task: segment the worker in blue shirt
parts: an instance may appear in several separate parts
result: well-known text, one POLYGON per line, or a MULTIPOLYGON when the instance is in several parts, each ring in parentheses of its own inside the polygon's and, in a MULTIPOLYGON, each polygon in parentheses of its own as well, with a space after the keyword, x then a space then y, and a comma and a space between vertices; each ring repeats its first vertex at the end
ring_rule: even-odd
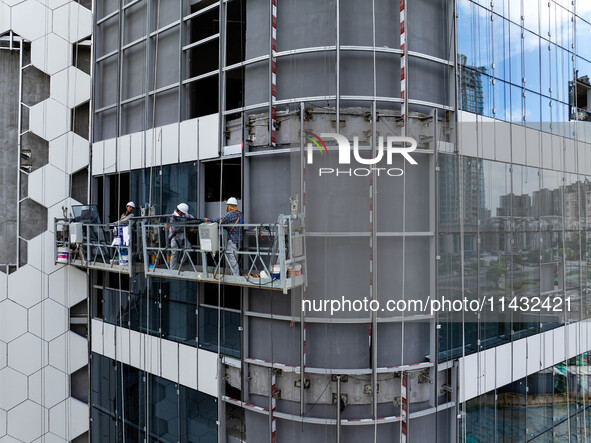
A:
POLYGON ((214 223, 219 221, 221 224, 226 225, 225 228, 228 234, 228 239, 226 249, 225 251, 226 259, 234 276, 239 276, 240 274, 238 262, 238 253, 242 240, 242 229, 239 225, 243 224, 243 215, 238 209, 238 203, 236 198, 232 197, 227 200, 226 207, 226 214, 220 218, 205 218, 204 221, 214 223))

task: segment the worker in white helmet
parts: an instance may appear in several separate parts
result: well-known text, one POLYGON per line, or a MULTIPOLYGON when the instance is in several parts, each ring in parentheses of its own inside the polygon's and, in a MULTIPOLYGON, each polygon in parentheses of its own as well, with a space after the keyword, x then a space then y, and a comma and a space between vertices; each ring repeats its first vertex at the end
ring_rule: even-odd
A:
POLYGON ((228 233, 228 239, 225 251, 225 256, 233 275, 238 276, 240 275, 237 252, 239 251, 242 240, 242 229, 239 225, 243 223, 243 215, 238 209, 238 203, 236 198, 232 197, 226 201, 226 214, 220 218, 205 218, 204 221, 208 222, 221 222, 221 224, 226 225, 225 228, 228 233))
POLYGON ((120 216, 119 222, 122 222, 128 220, 134 216, 135 202, 131 201, 126 204, 126 208, 124 213, 120 216))
MULTIPOLYGON (((185 227, 179 226, 170 226, 170 236, 172 252, 170 263, 170 269, 174 270, 180 268, 180 260, 182 249, 190 248, 191 245, 185 235, 185 227)), ((188 205, 185 203, 180 203, 170 218, 170 223, 177 223, 194 219, 194 216, 188 213, 189 209, 188 205)))

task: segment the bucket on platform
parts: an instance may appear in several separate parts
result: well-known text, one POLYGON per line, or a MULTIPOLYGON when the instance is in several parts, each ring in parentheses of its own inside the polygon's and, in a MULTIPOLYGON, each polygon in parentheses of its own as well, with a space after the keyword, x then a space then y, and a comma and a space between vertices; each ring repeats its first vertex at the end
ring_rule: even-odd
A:
POLYGON ((280 265, 278 264, 272 266, 272 278, 275 279, 279 279, 280 277, 280 265))
POLYGON ((128 256, 128 252, 127 248, 121 248, 120 255, 120 265, 123 266, 127 266, 129 258, 128 256))
POLYGON ((69 253, 69 248, 65 247, 58 247, 57 250, 57 262, 60 263, 68 263, 69 253))
POLYGON ((302 272, 302 268, 301 264, 295 264, 288 267, 288 277, 293 277, 301 275, 302 272))

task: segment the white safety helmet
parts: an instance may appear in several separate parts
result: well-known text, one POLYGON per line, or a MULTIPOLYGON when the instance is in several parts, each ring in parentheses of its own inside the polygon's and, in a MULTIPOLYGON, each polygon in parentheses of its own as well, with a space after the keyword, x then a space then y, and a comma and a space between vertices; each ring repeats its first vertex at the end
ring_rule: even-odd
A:
POLYGON ((227 205, 238 206, 238 202, 236 198, 232 197, 230 197, 227 201, 227 205))
POLYGON ((185 203, 181 203, 177 206, 177 210, 178 210, 183 213, 187 213, 189 209, 189 206, 185 203))
POLYGON ((135 203, 132 201, 129 202, 125 205, 128 206, 132 206, 130 207, 135 208, 135 203))

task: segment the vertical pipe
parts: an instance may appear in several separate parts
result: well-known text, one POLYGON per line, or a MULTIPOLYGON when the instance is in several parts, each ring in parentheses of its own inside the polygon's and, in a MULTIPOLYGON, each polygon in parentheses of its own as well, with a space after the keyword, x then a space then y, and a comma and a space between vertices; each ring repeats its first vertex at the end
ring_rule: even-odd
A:
MULTIPOLYGON (((305 314, 304 310, 300 308, 300 382, 300 414, 303 418, 305 411, 304 407, 305 401, 305 360, 306 356, 305 351, 306 335, 305 314)), ((304 219, 302 222, 305 226, 305 162, 304 133, 304 119, 305 105, 303 101, 300 104, 300 183, 301 209, 304 219)), ((306 296, 306 292, 305 287, 302 287, 301 292, 301 299, 302 307, 306 296)), ((304 248, 306 240, 304 236, 304 248)), ((305 268, 303 272, 307 272, 305 268)))
POLYGON ((17 198, 16 225, 16 268, 20 268, 20 193, 21 181, 20 177, 21 171, 21 159, 22 137, 21 138, 22 130, 22 99, 23 77, 23 51, 24 39, 20 36, 19 49, 19 79, 18 102, 18 108, 17 129, 18 133, 17 144, 17 177, 16 194, 17 198))
POLYGON ((335 41, 336 49, 336 103, 335 105, 336 109, 336 123, 335 132, 340 134, 340 0, 336 0, 336 43, 335 41))
POLYGON ((341 375, 336 375, 337 383, 337 388, 336 411, 336 443, 341 443, 341 404, 340 406, 341 400, 341 375))
POLYGON ((270 146, 276 146, 276 129, 275 131, 276 113, 275 101, 276 99, 276 60, 275 55, 277 47, 276 45, 277 25, 277 0, 270 0, 270 32, 269 71, 270 99, 269 97, 269 128, 270 146))

